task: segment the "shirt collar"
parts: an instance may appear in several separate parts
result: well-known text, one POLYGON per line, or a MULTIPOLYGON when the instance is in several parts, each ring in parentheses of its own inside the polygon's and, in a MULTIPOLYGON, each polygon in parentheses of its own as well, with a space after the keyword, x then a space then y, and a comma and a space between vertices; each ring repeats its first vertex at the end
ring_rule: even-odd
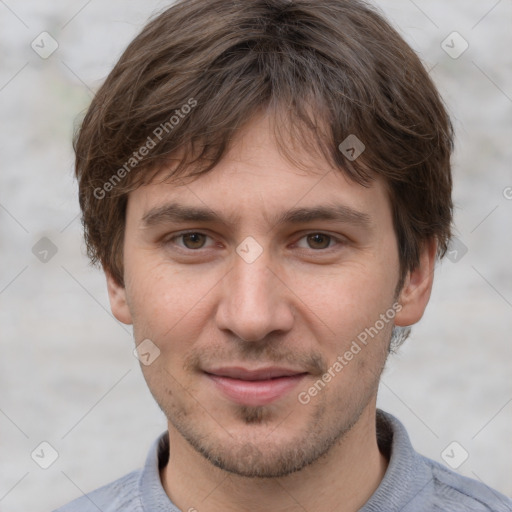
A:
MULTIPOLYGON (((414 451, 405 428, 400 421, 390 414, 377 408, 377 440, 380 451, 388 458, 389 462, 385 475, 378 488, 359 512, 380 512, 384 510, 400 510, 404 507, 426 488, 432 478, 426 466, 421 460, 421 456, 414 451)), ((180 512, 167 496, 160 479, 160 470, 167 465, 169 454, 169 439, 168 432, 164 432, 153 442, 139 480, 139 487, 142 509, 146 512, 180 512)))

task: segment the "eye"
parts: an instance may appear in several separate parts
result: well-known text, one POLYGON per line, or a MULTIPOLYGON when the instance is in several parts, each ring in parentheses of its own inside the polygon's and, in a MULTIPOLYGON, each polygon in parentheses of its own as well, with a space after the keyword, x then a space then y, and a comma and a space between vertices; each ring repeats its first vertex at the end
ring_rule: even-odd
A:
POLYGON ((192 250, 196 250, 201 249, 206 245, 206 241, 209 237, 203 233, 197 232, 189 232, 185 233, 178 234, 168 239, 167 242, 175 244, 182 248, 192 250), (176 241, 182 240, 182 244, 180 244, 176 241))
MULTIPOLYGON (((212 237, 200 232, 187 232, 183 233, 179 233, 167 239, 164 243, 174 245, 181 249, 192 251, 197 251, 207 247, 207 241, 212 237)), ((336 245, 343 245, 343 240, 328 234, 319 232, 310 233, 300 238, 296 245, 300 248, 318 251, 329 249, 336 245)))
MULTIPOLYGON (((340 239, 324 233, 310 233, 299 240, 306 240, 307 245, 309 249, 318 250, 328 249, 332 247, 331 242, 339 243, 343 242, 340 239)), ((299 243, 298 246, 303 248, 304 246, 299 243)))

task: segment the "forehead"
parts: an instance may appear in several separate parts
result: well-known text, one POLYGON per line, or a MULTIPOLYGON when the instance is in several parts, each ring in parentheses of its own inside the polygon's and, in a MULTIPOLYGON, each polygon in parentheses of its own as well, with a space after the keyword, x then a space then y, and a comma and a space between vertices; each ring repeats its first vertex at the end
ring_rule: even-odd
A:
POLYGON ((334 168, 319 152, 301 146, 289 134, 281 139, 286 146, 285 154, 275 136, 273 120, 266 116, 257 116, 245 125, 234 137, 228 150, 221 161, 210 171, 196 177, 161 182, 163 178, 172 171, 171 167, 161 170, 152 183, 142 186, 130 193, 128 202, 129 210, 136 213, 139 218, 145 217, 149 210, 164 206, 170 202, 196 206, 215 211, 221 211, 234 222, 242 216, 245 210, 254 215, 256 211, 268 219, 282 215, 284 211, 299 207, 311 208, 323 205, 344 205, 367 216, 382 214, 382 208, 389 208, 385 184, 378 176, 366 186, 353 182, 340 168, 334 168), (288 158, 289 153, 294 161, 288 158))

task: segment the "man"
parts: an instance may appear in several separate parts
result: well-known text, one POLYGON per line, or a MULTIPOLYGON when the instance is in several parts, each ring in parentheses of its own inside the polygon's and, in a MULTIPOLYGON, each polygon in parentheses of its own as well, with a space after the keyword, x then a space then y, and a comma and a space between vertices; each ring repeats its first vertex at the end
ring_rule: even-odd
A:
POLYGON ((436 258, 444 256, 451 233, 452 210, 450 160, 453 130, 439 95, 415 54, 379 14, 360 0, 182 0, 153 20, 126 50, 93 101, 75 141, 76 166, 88 253, 105 270, 112 310, 117 319, 132 326, 143 373, 153 396, 168 419, 168 430, 151 447, 145 467, 75 501, 60 511, 209 511, 425 511, 512 510, 512 501, 478 482, 465 478, 414 452, 404 428, 396 418, 376 408, 377 388, 388 354, 407 337, 408 329, 422 317, 430 295, 436 258))

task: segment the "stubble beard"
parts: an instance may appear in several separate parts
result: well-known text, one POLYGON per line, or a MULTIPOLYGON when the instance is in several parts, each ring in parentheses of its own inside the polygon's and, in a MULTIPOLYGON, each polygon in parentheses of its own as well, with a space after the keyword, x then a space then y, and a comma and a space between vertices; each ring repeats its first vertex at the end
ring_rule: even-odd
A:
MULTIPOLYGON (((181 400, 175 400, 171 389, 166 389, 163 395, 153 396, 169 421, 169 425, 180 435, 200 454, 214 466, 237 476, 249 478, 281 478, 303 469, 326 457, 335 445, 342 443, 376 396, 382 367, 355 402, 353 397, 341 396, 328 400, 319 400, 302 406, 311 410, 306 423, 285 442, 273 442, 273 431, 279 429, 281 423, 286 424, 287 417, 279 420, 273 406, 245 406, 233 404, 232 410, 236 423, 252 429, 248 432, 245 427, 242 435, 230 435, 229 425, 223 425, 222 418, 212 418, 201 405, 191 398, 189 405, 181 400)), ((328 393, 324 389, 315 399, 321 398, 322 393, 328 393)), ((295 411, 288 416, 294 416, 295 411)))

